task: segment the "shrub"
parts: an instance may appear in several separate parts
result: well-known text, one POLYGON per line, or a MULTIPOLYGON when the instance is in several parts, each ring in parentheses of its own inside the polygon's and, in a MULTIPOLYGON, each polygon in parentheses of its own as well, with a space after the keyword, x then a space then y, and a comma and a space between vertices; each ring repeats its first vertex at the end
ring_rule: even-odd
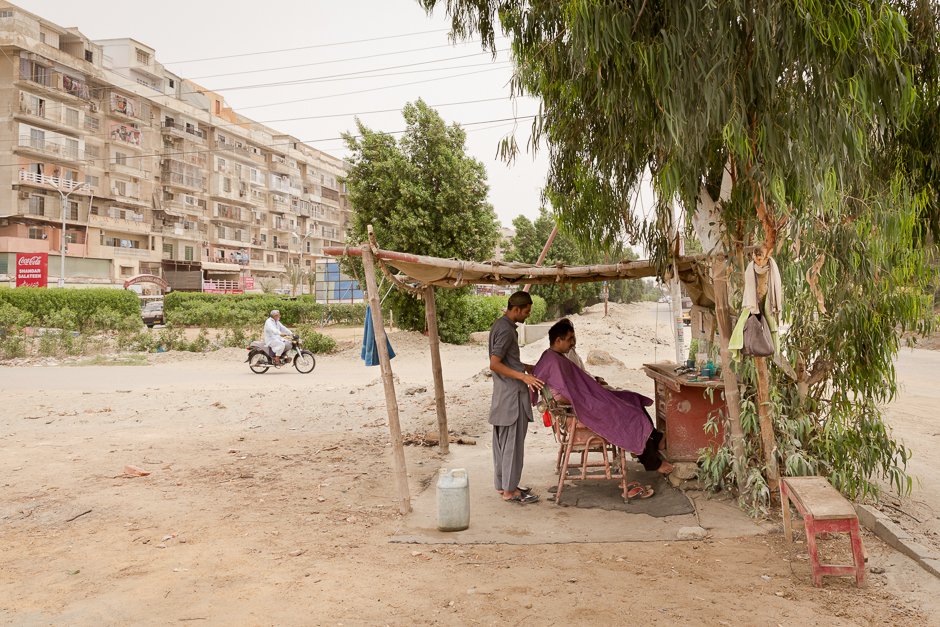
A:
POLYGON ((335 351, 337 346, 336 341, 332 338, 315 331, 313 327, 309 325, 301 325, 294 330, 301 338, 304 348, 316 354, 320 354, 331 353, 335 351))
POLYGON ((0 300, 0 329, 8 330, 21 328, 33 324, 33 316, 29 313, 18 308, 7 302, 0 300))
POLYGON ((324 305, 317 303, 312 296, 303 296, 293 299, 271 294, 254 294, 228 295, 174 292, 164 298, 164 309, 168 323, 176 325, 218 327, 230 328, 239 325, 256 325, 260 328, 272 309, 280 309, 282 322, 288 326, 309 323, 320 323, 327 321, 338 324, 363 324, 365 317, 365 304, 336 304, 324 305))
POLYGON ((27 350, 27 341, 25 337, 18 333, 8 333, 4 334, 0 334, 0 357, 7 359, 12 359, 26 356, 27 350))
POLYGON ((114 312, 121 320, 134 316, 139 319, 140 311, 139 300, 136 294, 130 291, 101 288, 85 289, 0 288, 0 307, 4 304, 10 305, 28 315, 30 319, 29 324, 68 329, 78 329, 95 319, 100 319, 99 311, 114 312))

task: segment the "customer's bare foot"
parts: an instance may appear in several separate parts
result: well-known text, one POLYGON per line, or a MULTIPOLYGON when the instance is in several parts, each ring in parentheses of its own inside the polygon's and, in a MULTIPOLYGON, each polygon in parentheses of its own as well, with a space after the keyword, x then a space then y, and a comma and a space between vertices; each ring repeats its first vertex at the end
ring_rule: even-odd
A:
POLYGON ((674 466, 670 463, 664 460, 662 460, 660 467, 656 470, 660 473, 666 475, 670 474, 674 470, 674 466))

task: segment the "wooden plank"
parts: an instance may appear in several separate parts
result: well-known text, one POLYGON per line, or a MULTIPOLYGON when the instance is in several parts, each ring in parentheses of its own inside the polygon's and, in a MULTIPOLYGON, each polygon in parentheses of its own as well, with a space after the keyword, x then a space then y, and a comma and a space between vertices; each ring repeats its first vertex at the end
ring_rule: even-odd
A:
POLYGON ((426 286, 424 294, 426 309, 426 320, 427 324, 431 358, 439 432, 439 445, 441 454, 447 455, 449 451, 449 438, 442 370, 437 320, 436 303, 434 287, 426 286))
POLYGON ((827 520, 853 518, 858 517, 851 503, 840 494, 829 482, 826 478, 818 476, 808 477, 787 477, 783 479, 788 485, 791 499, 797 502, 803 512, 810 515, 817 520, 827 520))

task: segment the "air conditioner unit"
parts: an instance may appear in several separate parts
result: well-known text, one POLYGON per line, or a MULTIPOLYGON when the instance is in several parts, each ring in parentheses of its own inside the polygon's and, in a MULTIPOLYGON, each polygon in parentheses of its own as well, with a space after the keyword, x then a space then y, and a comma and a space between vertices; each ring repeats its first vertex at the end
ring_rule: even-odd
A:
POLYGON ((22 190, 20 191, 19 192, 19 198, 22 199, 28 199, 30 195, 28 191, 22 190))

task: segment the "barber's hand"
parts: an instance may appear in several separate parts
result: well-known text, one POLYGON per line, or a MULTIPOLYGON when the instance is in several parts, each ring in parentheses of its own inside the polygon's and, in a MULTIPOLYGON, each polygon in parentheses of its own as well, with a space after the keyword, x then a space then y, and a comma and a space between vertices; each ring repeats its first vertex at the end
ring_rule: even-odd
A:
POLYGON ((537 390, 541 390, 544 386, 544 382, 534 376, 527 373, 522 375, 522 381, 531 389, 537 390))

